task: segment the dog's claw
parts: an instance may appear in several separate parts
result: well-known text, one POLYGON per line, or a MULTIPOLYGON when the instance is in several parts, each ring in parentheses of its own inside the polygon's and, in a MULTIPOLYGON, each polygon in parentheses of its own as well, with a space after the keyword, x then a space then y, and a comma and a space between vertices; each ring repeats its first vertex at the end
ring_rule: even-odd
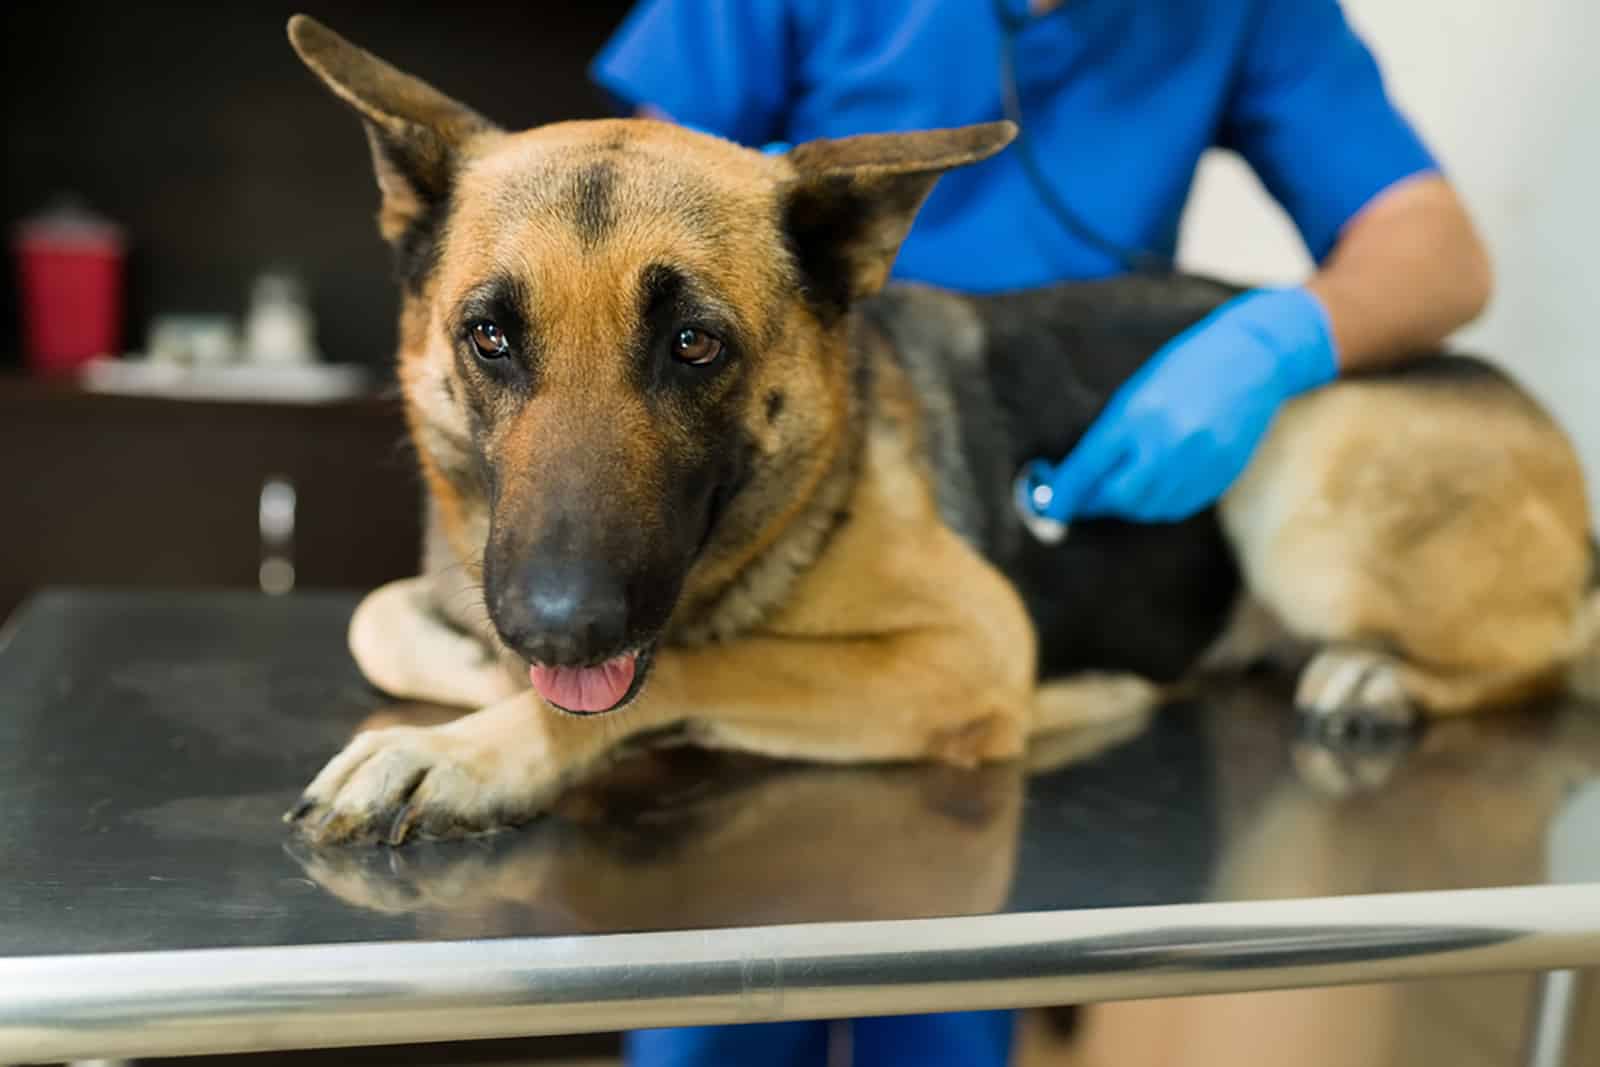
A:
POLYGON ((399 846, 403 844, 417 815, 415 807, 409 799, 400 809, 391 822, 385 838, 387 844, 391 846, 399 846))
POLYGON ((300 820, 316 806, 316 801, 308 797, 302 797, 291 810, 284 813, 282 820, 286 823, 295 823, 300 820))
POLYGON ((337 838, 337 834, 333 832, 338 825, 345 821, 335 809, 329 808, 318 818, 302 827, 304 831, 308 836, 313 844, 324 844, 337 838))
POLYGON ((396 846, 423 838, 466 836, 524 821, 548 800, 558 779, 540 760, 508 760, 491 745, 453 731, 399 726, 360 733, 321 771, 288 819, 311 846, 360 842, 396 846))

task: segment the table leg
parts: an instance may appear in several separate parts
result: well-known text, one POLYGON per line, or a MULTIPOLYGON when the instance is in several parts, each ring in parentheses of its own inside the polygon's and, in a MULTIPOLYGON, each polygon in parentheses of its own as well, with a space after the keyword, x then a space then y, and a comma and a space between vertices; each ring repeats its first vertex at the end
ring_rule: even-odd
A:
POLYGON ((1538 976, 1529 1022, 1523 1062, 1526 1067, 1565 1067, 1579 996, 1582 972, 1568 969, 1545 972, 1538 976))

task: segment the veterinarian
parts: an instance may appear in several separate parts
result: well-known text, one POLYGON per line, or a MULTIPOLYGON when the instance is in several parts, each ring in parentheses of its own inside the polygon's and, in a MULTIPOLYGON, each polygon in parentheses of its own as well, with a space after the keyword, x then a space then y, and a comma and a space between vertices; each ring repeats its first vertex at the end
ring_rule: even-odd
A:
MULTIPOLYGON (((1068 457, 1043 457, 1039 510, 1058 521, 1104 516, 1147 522, 1181 521, 1214 503, 1240 474, 1280 406, 1342 374, 1397 361, 1431 347, 1481 312, 1492 285, 1486 253, 1447 178, 1386 93, 1378 68, 1334 0, 910 0, 893 4, 819 0, 643 0, 599 56, 592 75, 626 107, 770 150, 814 138, 959 125, 1012 117, 1022 133, 999 157, 941 178, 896 260, 895 277, 978 293, 1171 267, 1182 214, 1202 152, 1217 145, 1241 154, 1289 215, 1319 267, 1305 284, 1244 294, 1169 344, 1119 391, 1068 457)), ((977 1013, 855 1023, 855 1067, 889 1064, 1002 1064, 1011 1030, 1003 1015, 977 1013)), ((822 1064, 828 1029, 821 1023, 643 1032, 629 1039, 634 1064, 822 1064)))

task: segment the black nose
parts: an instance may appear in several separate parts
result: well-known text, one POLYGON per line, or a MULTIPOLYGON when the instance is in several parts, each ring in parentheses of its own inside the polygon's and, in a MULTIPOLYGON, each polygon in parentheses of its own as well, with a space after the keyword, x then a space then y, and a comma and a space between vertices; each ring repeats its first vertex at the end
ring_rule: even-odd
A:
POLYGON ((491 613, 499 633, 508 646, 529 660, 548 666, 585 665, 622 653, 627 632, 628 608, 623 585, 614 568, 601 561, 544 561, 532 563, 494 592, 491 613))

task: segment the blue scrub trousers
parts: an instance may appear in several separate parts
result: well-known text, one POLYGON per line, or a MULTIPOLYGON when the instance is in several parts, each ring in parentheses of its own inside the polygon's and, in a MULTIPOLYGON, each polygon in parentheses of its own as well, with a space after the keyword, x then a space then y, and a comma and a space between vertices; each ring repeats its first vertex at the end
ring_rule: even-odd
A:
MULTIPOLYGON (((1009 1059, 1014 1021, 1010 1010, 858 1019, 849 1023, 852 1047, 851 1067, 1005 1067, 1009 1059)), ((824 1021, 795 1022, 642 1030, 625 1035, 627 1067, 826 1067, 830 1024, 824 1021)))

